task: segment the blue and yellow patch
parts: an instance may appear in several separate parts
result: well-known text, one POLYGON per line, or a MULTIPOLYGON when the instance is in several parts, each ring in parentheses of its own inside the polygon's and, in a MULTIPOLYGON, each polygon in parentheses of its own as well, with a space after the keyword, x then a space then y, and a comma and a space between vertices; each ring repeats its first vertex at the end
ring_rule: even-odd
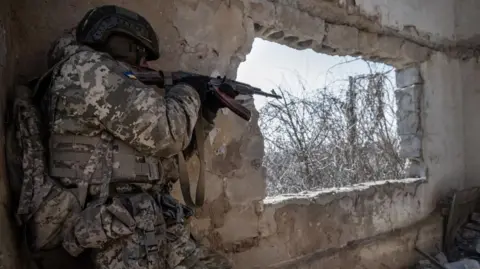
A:
POLYGON ((137 80, 137 77, 130 71, 126 71, 128 72, 124 72, 124 75, 131 79, 137 80))

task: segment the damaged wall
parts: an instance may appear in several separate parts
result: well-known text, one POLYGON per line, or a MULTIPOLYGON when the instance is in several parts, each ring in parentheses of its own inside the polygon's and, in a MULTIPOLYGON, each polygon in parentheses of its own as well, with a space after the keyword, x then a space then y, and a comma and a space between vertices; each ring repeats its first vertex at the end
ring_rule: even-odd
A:
MULTIPOLYGON (((207 200, 193 224, 194 233, 206 243, 228 253, 237 264, 237 268, 291 268, 292 263, 301 268, 315 268, 320 265, 342 268, 354 264, 368 267, 380 257, 386 268, 397 268, 415 258, 411 246, 418 229, 427 231, 421 240, 426 248, 438 241, 441 233, 438 216, 427 217, 432 211, 439 194, 453 187, 462 187, 465 174, 464 151, 474 156, 475 148, 468 148, 464 142, 464 114, 475 112, 474 100, 462 95, 461 78, 474 77, 467 72, 472 66, 452 57, 466 54, 463 47, 446 50, 456 42, 457 34, 462 40, 474 37, 476 30, 468 26, 473 17, 459 18, 462 10, 468 10, 475 1, 440 0, 433 2, 420 1, 366 0, 347 1, 291 0, 262 1, 258 0, 187 0, 165 1, 143 0, 135 1, 103 0, 87 1, 21 0, 12 2, 14 12, 10 15, 15 21, 11 39, 17 50, 8 52, 8 60, 14 62, 18 81, 31 78, 45 69, 47 51, 50 43, 65 27, 73 27, 90 7, 100 4, 115 3, 139 12, 151 22, 159 35, 162 57, 153 67, 168 69, 180 69, 208 74, 214 71, 234 77, 239 64, 250 50, 254 37, 260 37, 301 49, 311 48, 316 51, 336 55, 362 55, 369 59, 383 61, 403 70, 421 70, 422 81, 397 82, 401 95, 405 97, 405 115, 404 129, 406 157, 420 162, 420 166, 412 170, 413 176, 426 175, 428 180, 408 180, 359 186, 353 188, 293 197, 279 201, 265 200, 265 171, 261 166, 263 154, 263 140, 257 122, 258 117, 251 100, 245 100, 255 115, 249 124, 227 111, 222 111, 207 144, 207 200), (472 104, 462 110, 464 101, 472 104), (404 260, 394 259, 400 252, 404 260)), ((472 158, 468 171, 473 175, 475 162, 472 158)), ((199 160, 194 160, 189 164, 194 172, 199 160)), ((3 63, 0 49, 0 69, 3 63)), ((475 92, 473 84, 470 91, 475 92)))
POLYGON ((469 47, 473 47, 480 44, 480 30, 478 26, 480 19, 478 15, 480 11, 480 2, 475 0, 463 0, 459 1, 456 1, 455 10, 455 33, 456 39, 461 45, 469 47))
POLYGON ((405 1, 385 0, 387 1, 371 0, 355 0, 357 5, 362 12, 372 17, 379 19, 379 23, 382 27, 386 27, 400 32, 416 40, 423 40, 424 44, 430 41, 432 45, 436 43, 450 42, 455 39, 455 25, 453 20, 455 11, 454 7, 458 1, 452 0, 442 0, 425 2, 421 0, 405 1))
MULTIPOLYGON (((267 198, 259 213, 257 242, 254 247, 236 254, 234 258, 239 268, 296 268, 309 260, 315 264, 322 264, 326 268, 342 262, 330 260, 329 256, 346 255, 351 249, 342 249, 347 246, 377 244, 371 241, 366 244, 365 239, 372 238, 396 229, 407 227, 421 220, 430 213, 430 208, 424 206, 422 202, 426 186, 423 179, 407 179, 409 180, 367 183, 354 186, 293 195, 284 195, 276 197, 267 198), (292 267, 276 267, 281 264, 288 264, 292 267)), ((392 257, 386 254, 383 261, 385 268, 403 268, 413 260, 405 258, 400 267, 394 267, 402 262, 402 257, 393 263, 387 259, 392 257)), ((360 256, 350 258, 356 260, 356 266, 366 268, 371 258, 360 256)), ((431 240, 427 244, 437 243, 442 231, 437 224, 435 231, 430 234, 431 240)), ((388 243, 401 249, 408 240, 388 243)), ((345 261, 341 268, 354 265, 345 261)))
POLYGON ((171 69, 185 69, 208 74, 216 69, 231 76, 236 70, 236 66, 229 65, 237 57, 242 57, 249 51, 252 39, 248 24, 243 24, 245 17, 243 10, 243 4, 239 1, 233 1, 229 4, 219 1, 161 1, 145 0, 132 2, 116 1, 81 1, 77 0, 61 1, 48 1, 25 0, 15 2, 14 6, 18 20, 16 42, 22 52, 18 60, 19 74, 23 76, 34 76, 45 67, 45 55, 51 41, 59 35, 64 28, 74 27, 89 8, 101 4, 119 4, 125 7, 141 13, 152 23, 159 36, 160 47, 162 55, 156 66, 171 69))
MULTIPOLYGON (((305 49, 310 48, 317 52, 335 55, 361 55, 367 59, 380 61, 399 67, 426 60, 429 52, 428 48, 417 44, 417 39, 433 45, 425 40, 430 36, 416 36, 405 41, 405 37, 410 37, 409 31, 405 30, 391 34, 392 30, 388 27, 379 25, 379 14, 372 15, 362 9, 372 7, 380 8, 382 5, 370 3, 365 7, 361 6, 353 6, 347 1, 273 1, 250 0, 246 6, 251 17, 254 22, 255 30, 257 36, 298 49, 305 49)), ((404 6, 403 9, 396 11, 400 14, 406 11, 404 6)), ((402 24, 396 26, 405 28, 402 24)), ((389 13, 384 16, 390 18, 389 13)), ((438 31, 444 29, 439 27, 438 31)))
POLYGON ((312 253, 300 257, 293 261, 288 261, 264 268, 275 269, 288 269, 292 268, 301 269, 328 268, 351 269, 378 268, 392 269, 405 268, 417 261, 419 257, 417 253, 412 250, 415 246, 424 249, 435 249, 435 245, 441 241, 442 233, 441 217, 435 214, 411 226, 396 230, 388 234, 373 237, 357 242, 351 243, 340 249, 331 249, 328 251, 312 253))
MULTIPOLYGON (((455 26, 454 21, 456 0, 442 0, 426 3, 420 0, 407 1, 383 0, 364 0, 348 1, 344 0, 324 1, 292 1, 286 0, 268 1, 250 0, 251 5, 263 6, 268 8, 258 8, 252 7, 252 10, 257 10, 264 14, 271 10, 268 6, 275 6, 277 10, 272 12, 279 14, 291 11, 293 12, 300 11, 303 15, 295 16, 298 18, 307 15, 313 18, 320 18, 331 24, 354 26, 365 31, 386 34, 393 34, 404 37, 421 44, 429 46, 439 46, 443 43, 452 44, 455 37, 455 26)), ((270 15, 265 17, 268 19, 275 17, 270 15)), ((255 21, 254 13, 251 14, 255 21)), ((297 29, 301 27, 294 27, 297 29)))

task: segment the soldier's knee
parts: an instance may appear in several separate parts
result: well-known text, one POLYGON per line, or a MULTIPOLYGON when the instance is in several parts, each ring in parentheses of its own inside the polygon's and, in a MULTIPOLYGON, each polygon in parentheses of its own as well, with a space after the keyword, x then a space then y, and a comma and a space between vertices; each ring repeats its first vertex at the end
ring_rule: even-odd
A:
POLYGON ((233 263, 225 256, 218 252, 212 250, 204 246, 197 245, 194 251, 189 252, 189 254, 182 257, 183 259, 176 265, 171 268, 173 269, 233 269, 233 263))

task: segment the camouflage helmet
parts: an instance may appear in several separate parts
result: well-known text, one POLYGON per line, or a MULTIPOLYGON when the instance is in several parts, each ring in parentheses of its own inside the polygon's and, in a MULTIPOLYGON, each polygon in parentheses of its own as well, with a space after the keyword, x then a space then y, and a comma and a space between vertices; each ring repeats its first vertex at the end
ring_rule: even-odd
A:
POLYGON ((147 56, 146 60, 149 61, 158 59, 160 55, 158 45, 158 37, 149 22, 142 16, 134 12, 118 6, 112 5, 106 5, 89 10, 76 27, 76 37, 78 42, 92 46, 100 46, 104 45, 112 34, 124 34, 134 39, 146 48, 147 52, 147 56))

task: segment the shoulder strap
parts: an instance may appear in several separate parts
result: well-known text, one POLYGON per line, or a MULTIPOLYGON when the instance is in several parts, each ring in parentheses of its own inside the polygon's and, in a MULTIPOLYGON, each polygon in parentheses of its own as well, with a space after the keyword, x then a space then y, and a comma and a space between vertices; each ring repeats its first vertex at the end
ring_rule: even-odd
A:
MULTIPOLYGON (((112 160, 112 145, 113 137, 105 131, 101 133, 101 138, 99 142, 96 146, 83 172, 83 175, 80 183, 78 189, 77 197, 82 208, 85 206, 86 198, 88 192, 88 188, 93 174, 96 170, 98 163, 104 158, 106 160, 103 173, 106 181, 101 185, 100 200, 103 201, 107 199, 109 193, 108 189, 112 174, 112 169, 113 165, 112 160)), ((59 61, 40 77, 36 83, 33 92, 34 98, 40 98, 45 92, 39 92, 40 86, 45 78, 51 74, 56 68, 64 63, 74 55, 80 52, 75 52, 59 61)))
POLYGON ((54 70, 56 68, 67 61, 68 59, 76 53, 74 53, 64 58, 58 62, 50 68, 36 81, 33 91, 33 97, 36 98, 42 98, 38 96, 40 95, 38 94, 42 95, 45 93, 43 92, 39 92, 40 86, 45 78, 51 74, 54 70))
MULTIPOLYGON (((185 159, 184 155, 182 151, 177 155, 179 170, 179 176, 180 184, 182 195, 187 206, 194 208, 198 208, 203 206, 205 198, 205 169, 204 146, 205 137, 204 132, 203 119, 201 115, 197 121, 194 131, 195 133, 196 143, 200 164, 200 169, 198 178, 195 198, 195 202, 193 202, 190 189, 190 183, 189 176, 185 159)), ((163 72, 164 80, 164 87, 167 89, 174 85, 173 80, 173 74, 170 72, 163 72)))
POLYGON ((191 196, 189 176, 183 152, 180 152, 178 155, 179 173, 182 195, 186 204, 190 207, 197 208, 203 206, 205 198, 205 169, 204 146, 205 137, 204 135, 203 118, 200 117, 195 127, 195 133, 198 152, 200 164, 200 168, 196 191, 195 201, 194 203, 191 196))
POLYGON ((93 152, 88 161, 83 171, 83 175, 79 183, 78 188, 78 199, 81 207, 84 208, 88 191, 89 186, 91 182, 92 177, 97 168, 98 164, 104 160, 105 161, 102 167, 102 173, 105 181, 101 184, 100 195, 98 203, 104 203, 108 197, 109 193, 109 185, 111 180, 113 167, 112 152, 113 151, 112 146, 113 137, 107 132, 105 131, 101 133, 101 139, 95 147, 93 152))

